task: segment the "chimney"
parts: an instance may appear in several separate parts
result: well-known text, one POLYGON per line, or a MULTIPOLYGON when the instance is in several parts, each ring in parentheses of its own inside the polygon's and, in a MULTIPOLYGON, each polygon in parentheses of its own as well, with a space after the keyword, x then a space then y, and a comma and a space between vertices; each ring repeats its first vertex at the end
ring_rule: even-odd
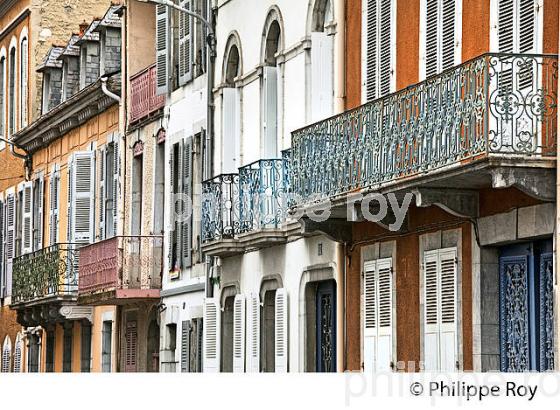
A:
POLYGON ((87 29, 89 25, 85 20, 79 25, 79 35, 82 36, 85 32, 86 28, 87 29))

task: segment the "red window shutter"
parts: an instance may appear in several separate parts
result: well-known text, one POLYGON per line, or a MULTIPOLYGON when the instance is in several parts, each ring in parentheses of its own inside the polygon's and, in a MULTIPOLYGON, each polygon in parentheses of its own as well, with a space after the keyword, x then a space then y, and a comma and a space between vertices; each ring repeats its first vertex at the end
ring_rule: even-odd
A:
POLYGON ((125 372, 136 372, 137 352, 137 321, 128 321, 126 327, 126 341, 125 364, 125 372))

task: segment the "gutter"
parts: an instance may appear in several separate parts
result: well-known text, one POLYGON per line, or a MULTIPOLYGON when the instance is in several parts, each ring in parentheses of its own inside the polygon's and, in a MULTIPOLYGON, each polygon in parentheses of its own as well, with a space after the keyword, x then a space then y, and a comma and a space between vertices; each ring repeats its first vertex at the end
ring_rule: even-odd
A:
POLYGON ((121 102, 121 97, 118 95, 108 90, 107 84, 108 76, 104 75, 105 76, 100 77, 101 84, 101 88, 104 94, 109 97, 113 99, 119 103, 121 102))
POLYGON ((20 159, 24 159, 25 175, 25 179, 28 180, 30 179, 32 168, 32 158, 30 153, 24 148, 10 140, 0 137, 0 141, 4 142, 10 146, 10 151, 12 155, 20 159), (16 148, 24 152, 24 154, 21 154, 15 151, 16 148))

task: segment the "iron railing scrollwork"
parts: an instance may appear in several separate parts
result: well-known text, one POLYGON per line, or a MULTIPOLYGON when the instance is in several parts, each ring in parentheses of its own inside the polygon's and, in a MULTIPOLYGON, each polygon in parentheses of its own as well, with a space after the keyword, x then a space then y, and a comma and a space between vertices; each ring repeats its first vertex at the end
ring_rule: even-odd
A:
POLYGON ((489 156, 516 156, 545 157, 555 155, 557 128, 556 124, 558 68, 557 55, 486 54, 441 73, 420 83, 293 132, 290 154, 290 201, 298 205, 322 200, 363 188, 372 188, 391 181, 435 171, 449 165, 455 165, 489 156))
POLYGON ((79 256, 77 245, 71 244, 57 244, 42 249, 38 251, 20 256, 13 259, 13 274, 12 303, 16 304, 33 302, 52 297, 77 296, 78 284, 78 273, 77 269, 79 256))
POLYGON ((239 174, 222 174, 202 183, 202 238, 203 242, 214 241, 212 240, 232 238, 240 232, 240 212, 239 207, 240 203, 239 192, 239 174))

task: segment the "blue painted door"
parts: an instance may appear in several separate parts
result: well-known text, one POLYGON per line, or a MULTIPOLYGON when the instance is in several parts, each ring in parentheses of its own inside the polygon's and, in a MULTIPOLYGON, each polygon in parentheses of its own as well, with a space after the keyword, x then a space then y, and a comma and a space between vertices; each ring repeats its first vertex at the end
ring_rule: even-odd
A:
POLYGON ((502 371, 507 372, 539 371, 552 370, 553 366, 553 342, 552 259, 552 241, 542 241, 522 244, 516 244, 501 249, 499 262, 500 274, 500 366, 502 371))
POLYGON ((320 282, 318 285, 316 295, 316 368, 317 372, 336 372, 336 282, 332 280, 320 282))

